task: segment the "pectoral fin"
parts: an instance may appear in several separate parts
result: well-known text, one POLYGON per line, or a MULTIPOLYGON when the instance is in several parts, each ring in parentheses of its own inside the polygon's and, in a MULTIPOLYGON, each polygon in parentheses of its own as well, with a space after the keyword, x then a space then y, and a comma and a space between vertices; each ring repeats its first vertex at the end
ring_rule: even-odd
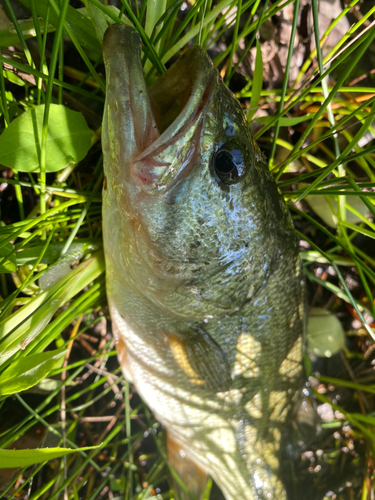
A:
POLYGON ((229 390, 232 381, 230 373, 230 367, 226 356, 219 344, 200 326, 196 326, 187 332, 180 335, 171 334, 166 332, 166 336, 171 350, 175 360, 181 369, 190 380, 191 383, 216 392, 221 392, 229 390))

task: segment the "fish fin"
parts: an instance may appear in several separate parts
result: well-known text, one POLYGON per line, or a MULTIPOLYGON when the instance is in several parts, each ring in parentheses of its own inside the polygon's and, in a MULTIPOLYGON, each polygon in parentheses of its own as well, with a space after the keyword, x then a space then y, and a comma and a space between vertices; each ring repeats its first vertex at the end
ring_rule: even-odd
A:
POLYGON ((190 330, 180 335, 173 334, 165 332, 174 358, 180 368, 190 380, 192 384, 217 392, 223 392, 229 390, 232 382, 229 363, 225 354, 218 343, 200 326, 195 326, 190 330))
POLYGON ((202 500, 206 488, 208 477, 207 473, 189 457, 189 455, 186 451, 174 438, 168 431, 167 434, 167 449, 168 461, 170 465, 177 474, 186 487, 185 489, 173 474, 171 477, 171 481, 174 492, 174 496, 175 500, 202 500))
POLYGON ((121 319, 120 319, 116 310, 115 309, 111 311, 112 319, 112 332, 114 336, 115 340, 117 355, 123 373, 125 377, 128 382, 133 383, 133 377, 132 377, 127 354, 127 348, 122 334, 117 321, 121 322, 123 319, 122 315, 120 315, 121 319))
POLYGON ((116 346, 117 356, 123 373, 125 377, 128 382, 133 383, 133 377, 132 377, 129 365, 127 353, 127 348, 124 341, 121 336, 116 336, 116 346))

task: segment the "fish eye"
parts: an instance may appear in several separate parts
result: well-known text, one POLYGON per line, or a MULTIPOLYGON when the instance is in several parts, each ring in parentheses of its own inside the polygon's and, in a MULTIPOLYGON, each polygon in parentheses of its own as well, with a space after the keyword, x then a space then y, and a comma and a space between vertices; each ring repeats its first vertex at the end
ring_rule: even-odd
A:
POLYGON ((216 173, 219 178, 224 182, 230 184, 238 182, 243 176, 245 172, 245 164, 243 155, 240 149, 236 149, 225 146, 223 146, 220 150, 215 153, 213 160, 213 166, 216 173))

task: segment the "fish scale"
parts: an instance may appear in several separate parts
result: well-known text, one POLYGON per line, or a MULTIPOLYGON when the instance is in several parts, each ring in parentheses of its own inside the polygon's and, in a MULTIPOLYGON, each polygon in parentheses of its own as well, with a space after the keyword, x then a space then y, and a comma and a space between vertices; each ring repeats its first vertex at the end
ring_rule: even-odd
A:
POLYGON ((199 47, 192 47, 155 83, 147 90, 140 59, 141 43, 138 33, 131 27, 119 24, 108 27, 103 44, 107 88, 103 128, 103 147, 106 182, 103 194, 103 230, 107 272, 107 293, 120 362, 124 373, 167 430, 169 461, 198 499, 205 489, 206 472, 212 476, 228 500, 286 499, 286 492, 278 470, 282 435, 300 382, 304 324, 304 284, 293 225, 285 203, 251 134, 239 103, 225 85, 205 52, 199 47))

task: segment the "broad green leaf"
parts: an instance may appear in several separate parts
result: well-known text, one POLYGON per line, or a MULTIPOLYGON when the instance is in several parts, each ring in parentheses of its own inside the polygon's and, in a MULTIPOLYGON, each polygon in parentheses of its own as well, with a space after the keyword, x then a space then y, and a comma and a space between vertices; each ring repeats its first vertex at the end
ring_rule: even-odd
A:
POLYGON ((66 349, 58 349, 60 350, 49 351, 19 358, 10 365, 0 376, 0 396, 8 395, 20 392, 26 390, 35 385, 49 374, 60 358, 62 358, 66 351, 66 349))
POLYGON ((257 110, 262 89, 263 81, 263 62, 261 49, 258 39, 256 42, 256 53, 255 66, 253 78, 252 90, 252 94, 250 102, 250 107, 248 115, 248 121, 250 122, 253 116, 257 110))
POLYGON ((307 330, 308 344, 309 351, 320 357, 330 357, 344 347, 345 343, 345 336, 343 328, 340 322, 334 314, 327 310, 322 308, 312 308, 309 314, 307 330))
MULTIPOLYGON (((336 215, 338 209, 336 200, 332 196, 327 196, 323 195, 308 195, 305 200, 314 212, 331 228, 336 228, 338 223, 338 219, 336 215)), ((347 200, 347 204, 354 208, 357 211, 364 216, 369 212, 366 206, 360 198, 361 197, 350 196, 347 200)), ((353 224, 361 222, 360 218, 349 210, 346 210, 346 221, 353 224)))
MULTIPOLYGON (((91 145, 91 131, 82 115, 61 105, 53 104, 50 109, 48 126, 46 172, 59 171, 66 167, 77 163, 85 157, 91 145)), ((0 163, 17 171, 32 172, 39 170, 40 146, 45 105, 41 105, 26 112, 12 121, 9 126, 0 137, 0 163)))
POLYGON ((305 200, 313 211, 320 217, 325 224, 332 228, 336 228, 338 220, 335 214, 337 208, 337 204, 332 197, 327 197, 323 195, 308 195, 305 200))
POLYGON ((13 83, 18 86, 25 86, 25 81, 14 73, 10 71, 4 71, 4 76, 9 82, 13 83))
POLYGON ((16 257, 15 253, 12 253, 12 254, 8 256, 8 254, 14 250, 14 245, 10 243, 7 243, 6 245, 1 248, 0 249, 0 273, 15 272, 17 269, 16 257))
POLYGON ((58 458, 70 453, 74 453, 80 451, 92 450, 98 448, 94 446, 95 447, 86 447, 73 449, 67 448, 43 448, 23 450, 18 450, 0 449, 0 469, 4 468, 16 468, 29 466, 58 458))
MULTIPOLYGON (((332 228, 336 228, 338 224, 338 218, 337 216, 338 208, 336 199, 332 196, 324 194, 324 190, 321 190, 322 195, 318 194, 308 195, 305 199, 310 207, 323 221, 327 225, 332 228)), ((353 224, 363 222, 363 218, 369 213, 369 210, 359 196, 348 196, 346 199, 346 206, 347 208, 345 218, 346 222, 353 224)), ((298 188, 304 188, 308 186, 308 184, 302 182, 298 184, 298 188)))

